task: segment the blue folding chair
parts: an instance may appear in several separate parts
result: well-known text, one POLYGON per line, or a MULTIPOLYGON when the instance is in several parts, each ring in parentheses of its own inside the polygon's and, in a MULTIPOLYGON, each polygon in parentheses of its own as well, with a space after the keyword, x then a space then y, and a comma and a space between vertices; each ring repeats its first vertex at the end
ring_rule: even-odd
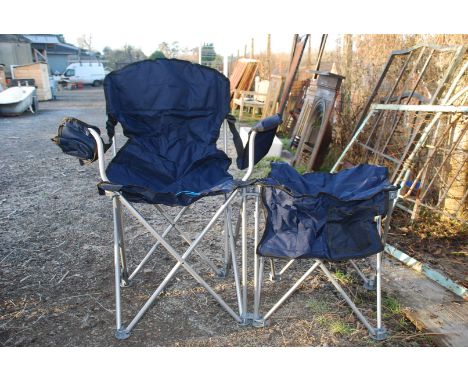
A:
MULTIPOLYGON (((215 70, 185 61, 160 59, 137 62, 109 74, 104 81, 106 103, 108 144, 103 142, 98 128, 72 118, 66 118, 59 127, 59 135, 52 140, 66 153, 80 158, 81 164, 98 161, 101 181, 98 185, 99 192, 110 197, 113 202, 116 327, 116 338, 126 339, 134 327, 171 280, 179 269, 183 268, 212 295, 215 300, 239 323, 248 323, 246 305, 243 301, 237 268, 231 204, 245 186, 255 165, 268 150, 281 119, 278 115, 262 120, 252 129, 247 146, 243 147, 232 116, 228 116, 230 99, 228 79, 215 70), (159 246, 163 246, 177 262, 159 286, 128 325, 123 325, 121 310, 121 286, 128 286, 159 246), (123 230, 122 205, 155 237, 156 242, 132 273, 128 270, 123 230), (205 227, 193 241, 177 225, 182 216, 192 204, 202 198, 216 195, 225 195, 225 200, 205 227), (197 255, 219 276, 226 276, 232 266, 236 289, 238 310, 232 309, 195 270, 187 261, 193 253, 197 255), (224 218, 224 249, 223 268, 218 268, 208 256, 195 248, 222 214, 224 218), (247 170, 242 180, 234 180, 228 170, 232 160, 216 146, 222 124, 225 119, 231 130, 238 154, 237 167, 247 170), (158 233, 131 203, 152 204, 170 224, 162 233, 158 233), (185 252, 179 254, 165 238, 173 229, 189 244, 185 252), (115 127, 119 122, 128 141, 116 154, 115 141, 115 127), (174 219, 170 218, 160 205, 183 207, 174 219), (114 156, 106 169, 103 154, 114 144, 114 156), (262 139, 255 143, 256 134, 262 139), (257 146, 260 156, 254 152, 257 146)), ((242 282, 245 290, 247 282, 245 273, 242 282)), ((243 259, 247 253, 243 244, 243 259)), ((246 242, 244 228, 242 241, 246 242)))
MULTIPOLYGON (((320 268, 375 339, 385 339, 385 332, 381 317, 381 255, 384 249, 385 237, 382 237, 381 219, 391 212, 393 203, 389 202, 395 198, 398 187, 392 185, 388 180, 388 170, 384 167, 363 164, 334 174, 319 172, 301 175, 290 165, 283 163, 273 163, 269 176, 261 181, 261 200, 266 212, 264 233, 256 248, 254 282, 254 326, 264 326, 273 314, 317 268, 320 268), (377 322, 374 327, 358 308, 326 266, 326 262, 343 262, 349 261, 364 280, 368 289, 376 289, 377 305, 377 322), (280 281, 284 273, 297 261, 314 259, 313 264, 278 301, 265 315, 260 315, 260 300, 263 278, 265 258, 270 258, 271 281, 280 281), (375 281, 366 277, 353 260, 371 256, 377 254, 376 273, 375 281), (286 260, 286 264, 278 272, 275 268, 274 258, 286 260)), ((258 224, 258 216, 256 216, 255 233, 257 238, 258 224)))

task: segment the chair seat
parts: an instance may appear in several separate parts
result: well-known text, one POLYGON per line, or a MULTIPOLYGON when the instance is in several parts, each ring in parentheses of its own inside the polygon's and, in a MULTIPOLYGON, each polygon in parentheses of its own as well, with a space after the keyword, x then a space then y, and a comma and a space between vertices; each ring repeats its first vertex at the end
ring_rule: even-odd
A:
POLYGON ((130 201, 144 203, 186 206, 205 196, 231 192, 237 185, 228 171, 231 161, 225 153, 212 146, 202 145, 198 142, 192 140, 176 139, 169 139, 165 137, 131 137, 110 163, 106 171, 110 183, 102 182, 98 186, 100 190, 119 191, 130 201))
POLYGON ((383 248, 374 218, 378 216, 385 216, 388 208, 388 192, 396 189, 387 180, 388 170, 383 167, 363 165, 334 174, 324 173, 312 173, 301 176, 289 165, 282 163, 272 163, 272 170, 269 177, 263 180, 262 200, 267 212, 266 227, 257 252, 263 256, 297 258, 313 258, 337 261, 370 256, 383 250, 383 248))

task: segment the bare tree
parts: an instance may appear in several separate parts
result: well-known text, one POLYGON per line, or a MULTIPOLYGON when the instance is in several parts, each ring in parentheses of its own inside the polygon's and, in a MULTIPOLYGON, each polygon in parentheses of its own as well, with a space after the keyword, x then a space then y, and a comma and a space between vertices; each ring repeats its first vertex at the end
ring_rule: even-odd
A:
POLYGON ((76 40, 79 48, 85 49, 89 51, 93 51, 92 42, 92 36, 91 34, 87 36, 88 35, 84 34, 76 40))

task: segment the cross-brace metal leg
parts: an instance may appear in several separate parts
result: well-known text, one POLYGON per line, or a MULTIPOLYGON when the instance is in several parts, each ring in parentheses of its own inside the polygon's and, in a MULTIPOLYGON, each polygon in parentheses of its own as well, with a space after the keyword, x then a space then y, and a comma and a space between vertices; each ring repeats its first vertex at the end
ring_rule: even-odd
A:
MULTIPOLYGON (((258 316, 254 323, 254 325, 258 327, 265 326, 273 313, 294 293, 305 280, 310 275, 318 268, 320 268, 335 288, 340 294, 356 315, 358 319, 362 322, 369 332, 372 337, 377 340, 382 340, 386 338, 386 332, 382 325, 381 314, 381 270, 380 266, 381 262, 381 252, 375 256, 377 256, 377 283, 376 287, 377 299, 377 326, 373 327, 347 294, 340 285, 336 278, 331 273, 321 260, 316 260, 314 263, 296 282, 278 301, 263 317, 258 316)), ((255 288, 260 288, 263 279, 260 277, 256 280, 258 284, 255 288)), ((254 311, 258 312, 260 307, 256 304, 254 311)), ((258 305, 259 300, 255 301, 258 305)))
MULTIPOLYGON (((236 195, 238 191, 234 191, 216 213, 207 225, 184 253, 182 256, 159 234, 125 198, 118 194, 114 195, 113 199, 114 207, 114 234, 115 238, 114 251, 115 280, 116 296, 116 327, 117 325, 116 337, 119 339, 127 338, 131 331, 159 295, 174 276, 180 267, 182 267, 213 296, 218 303, 239 323, 243 321, 240 316, 233 311, 226 303, 187 262, 188 257, 194 252, 195 248, 215 222, 228 206, 236 195), (123 327, 121 317, 120 284, 121 280, 120 261, 120 253, 117 206, 117 202, 121 202, 138 221, 154 236, 177 261, 176 265, 172 269, 126 328, 123 327)), ((235 258, 235 254, 233 251, 233 263, 236 264, 235 258)), ((236 288, 239 292, 238 280, 236 280, 236 288)), ((238 302, 241 307, 242 300, 238 298, 238 302)))

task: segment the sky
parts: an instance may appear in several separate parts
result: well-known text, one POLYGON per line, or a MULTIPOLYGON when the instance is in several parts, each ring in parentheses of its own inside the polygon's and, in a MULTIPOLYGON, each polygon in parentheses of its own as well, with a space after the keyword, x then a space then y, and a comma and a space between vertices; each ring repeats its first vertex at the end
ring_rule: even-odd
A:
POLYGON ((392 0, 391 4, 361 0, 332 0, 319 2, 314 0, 201 0, 82 0, 71 2, 60 0, 43 0, 38 1, 27 1, 27 11, 16 17, 3 17, 0 23, 0 33, 57 33, 64 34, 66 41, 75 44, 81 35, 91 35, 94 47, 99 50, 107 46, 116 49, 128 44, 141 48, 147 56, 156 50, 160 42, 179 41, 179 46, 193 48, 204 42, 213 42, 218 55, 237 54, 238 49, 242 54, 246 43, 249 51, 251 38, 255 38, 255 52, 265 51, 267 34, 272 33, 272 52, 290 52, 293 33, 312 33, 312 47, 318 48, 321 33, 328 33, 327 49, 333 49, 337 35, 345 33, 466 33, 466 0, 444 0, 443 4, 434 0, 392 0))
MULTIPOLYGON (((267 33, 250 33, 247 31, 231 35, 221 36, 215 33, 210 33, 197 35, 174 31, 152 35, 143 35, 136 33, 135 34, 123 32, 113 33, 112 37, 103 35, 98 31, 90 31, 86 33, 87 38, 90 34, 92 38, 92 47, 100 52, 105 46, 109 46, 114 49, 120 48, 127 43, 141 49, 148 56, 158 48, 159 43, 164 42, 171 43, 178 40, 180 49, 185 47, 192 48, 198 47, 202 43, 213 43, 215 48, 216 52, 222 55, 237 55, 237 50, 243 55, 245 45, 247 45, 247 52, 250 52, 251 43, 251 39, 254 38, 254 52, 258 53, 266 50, 267 38, 267 33)), ((271 35, 271 48, 273 52, 284 52, 289 53, 292 45, 293 33, 272 32, 271 35)), ((84 33, 79 32, 71 33, 64 33, 65 40, 69 43, 77 45, 78 40, 84 33)), ((339 34, 333 34, 328 37, 327 42, 327 48, 331 49, 335 47, 335 41, 339 34)), ((318 48, 320 43, 321 34, 317 33, 312 35, 312 47, 318 48)))

